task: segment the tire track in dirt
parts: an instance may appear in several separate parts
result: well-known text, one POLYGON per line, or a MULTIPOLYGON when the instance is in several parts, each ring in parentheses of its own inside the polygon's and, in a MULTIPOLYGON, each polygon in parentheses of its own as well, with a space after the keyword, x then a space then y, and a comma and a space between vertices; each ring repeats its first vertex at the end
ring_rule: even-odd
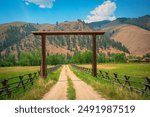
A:
POLYGON ((106 98, 104 98, 100 95, 94 90, 93 89, 92 87, 88 85, 77 77, 70 69, 68 66, 66 66, 67 72, 68 77, 71 78, 72 82, 73 80, 74 87, 76 91, 76 99, 79 100, 103 100, 106 98))
POLYGON ((50 91, 43 96, 43 100, 67 100, 67 75, 65 70, 65 66, 64 65, 60 74, 58 82, 50 89, 50 91))
POLYGON ((43 100, 67 100, 67 88, 68 84, 67 81, 67 77, 71 78, 72 81, 74 85, 74 87, 76 91, 76 99, 79 100, 102 100, 106 99, 104 98, 95 91, 92 87, 88 85, 77 77, 70 69, 69 66, 63 66, 62 70, 60 74, 58 82, 50 89, 50 91, 43 96, 43 100))

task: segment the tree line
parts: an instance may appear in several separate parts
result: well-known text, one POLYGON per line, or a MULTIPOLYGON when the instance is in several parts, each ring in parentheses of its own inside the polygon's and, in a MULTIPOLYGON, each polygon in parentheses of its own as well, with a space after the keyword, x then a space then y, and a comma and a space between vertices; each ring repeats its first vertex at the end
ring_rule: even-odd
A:
MULTIPOLYGON (((2 59, 0 59, 0 65, 1 67, 10 66, 37 66, 41 65, 41 52, 39 51, 33 51, 29 52, 23 52, 19 54, 17 60, 15 56, 11 54, 2 59)), ((88 64, 92 63, 92 53, 91 51, 88 51, 84 52, 76 52, 73 56, 67 55, 68 56, 56 54, 47 54, 46 61, 47 64, 49 65, 66 64, 88 64)), ((97 62, 100 63, 124 63, 126 62, 126 58, 125 54, 111 54, 108 56, 107 57, 104 53, 101 53, 97 54, 97 62)))

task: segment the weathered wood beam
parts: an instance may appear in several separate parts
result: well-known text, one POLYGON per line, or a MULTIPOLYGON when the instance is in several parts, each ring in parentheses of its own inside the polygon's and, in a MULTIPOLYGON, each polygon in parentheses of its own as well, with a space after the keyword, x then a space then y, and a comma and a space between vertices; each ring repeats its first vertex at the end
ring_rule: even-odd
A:
POLYGON ((93 57, 92 70, 92 74, 95 78, 97 75, 97 61, 96 57, 97 59, 96 50, 96 35, 94 33, 93 37, 93 41, 92 39, 93 45, 93 57))
POLYGON ((94 35, 92 34, 98 35, 102 35, 106 32, 100 31, 33 31, 32 33, 35 35, 94 35))
POLYGON ((41 68, 42 66, 41 72, 41 76, 42 78, 46 78, 46 35, 41 35, 42 37, 42 41, 41 39, 42 43, 42 46, 41 44, 42 48, 42 57, 41 61, 42 65, 41 68))

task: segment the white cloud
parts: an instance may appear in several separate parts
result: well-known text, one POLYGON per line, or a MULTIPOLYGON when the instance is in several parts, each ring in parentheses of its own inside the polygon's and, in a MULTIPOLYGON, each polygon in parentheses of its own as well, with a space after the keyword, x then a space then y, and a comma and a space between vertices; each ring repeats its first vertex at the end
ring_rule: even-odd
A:
POLYGON ((32 3, 37 5, 41 8, 52 8, 53 6, 53 2, 56 0, 24 0, 26 5, 30 5, 28 4, 32 3))
POLYGON ((88 15, 86 19, 84 21, 88 23, 93 22, 107 20, 111 20, 111 21, 116 19, 116 15, 115 17, 114 12, 115 12, 117 8, 116 3, 110 0, 106 0, 105 2, 97 7, 92 11, 91 10, 90 15, 88 15))
POLYGON ((27 5, 29 5, 29 3, 27 2, 24 3, 27 5))

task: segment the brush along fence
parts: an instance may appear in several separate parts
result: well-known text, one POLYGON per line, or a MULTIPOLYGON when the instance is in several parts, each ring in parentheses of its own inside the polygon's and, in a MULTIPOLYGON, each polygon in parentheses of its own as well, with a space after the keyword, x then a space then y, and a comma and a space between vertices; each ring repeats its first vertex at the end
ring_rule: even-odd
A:
MULTIPOLYGON (((105 80, 113 84, 116 84, 123 88, 125 88, 129 90, 129 91, 133 91, 141 94, 142 95, 150 96, 150 77, 138 76, 134 76, 122 74, 114 73, 110 73, 106 71, 98 70, 97 77, 98 78, 105 80)), ((73 67, 79 70, 90 74, 92 73, 92 69, 78 66, 76 65, 70 65, 73 67)))
MULTIPOLYGON (((14 93, 20 93, 25 91, 30 88, 30 87, 34 85, 35 81, 39 78, 41 72, 39 71, 36 72, 27 74, 14 77, 0 80, 0 98, 4 99, 13 96, 14 93)), ((53 67, 47 69, 47 74, 60 68, 60 65, 57 65, 53 67)))

